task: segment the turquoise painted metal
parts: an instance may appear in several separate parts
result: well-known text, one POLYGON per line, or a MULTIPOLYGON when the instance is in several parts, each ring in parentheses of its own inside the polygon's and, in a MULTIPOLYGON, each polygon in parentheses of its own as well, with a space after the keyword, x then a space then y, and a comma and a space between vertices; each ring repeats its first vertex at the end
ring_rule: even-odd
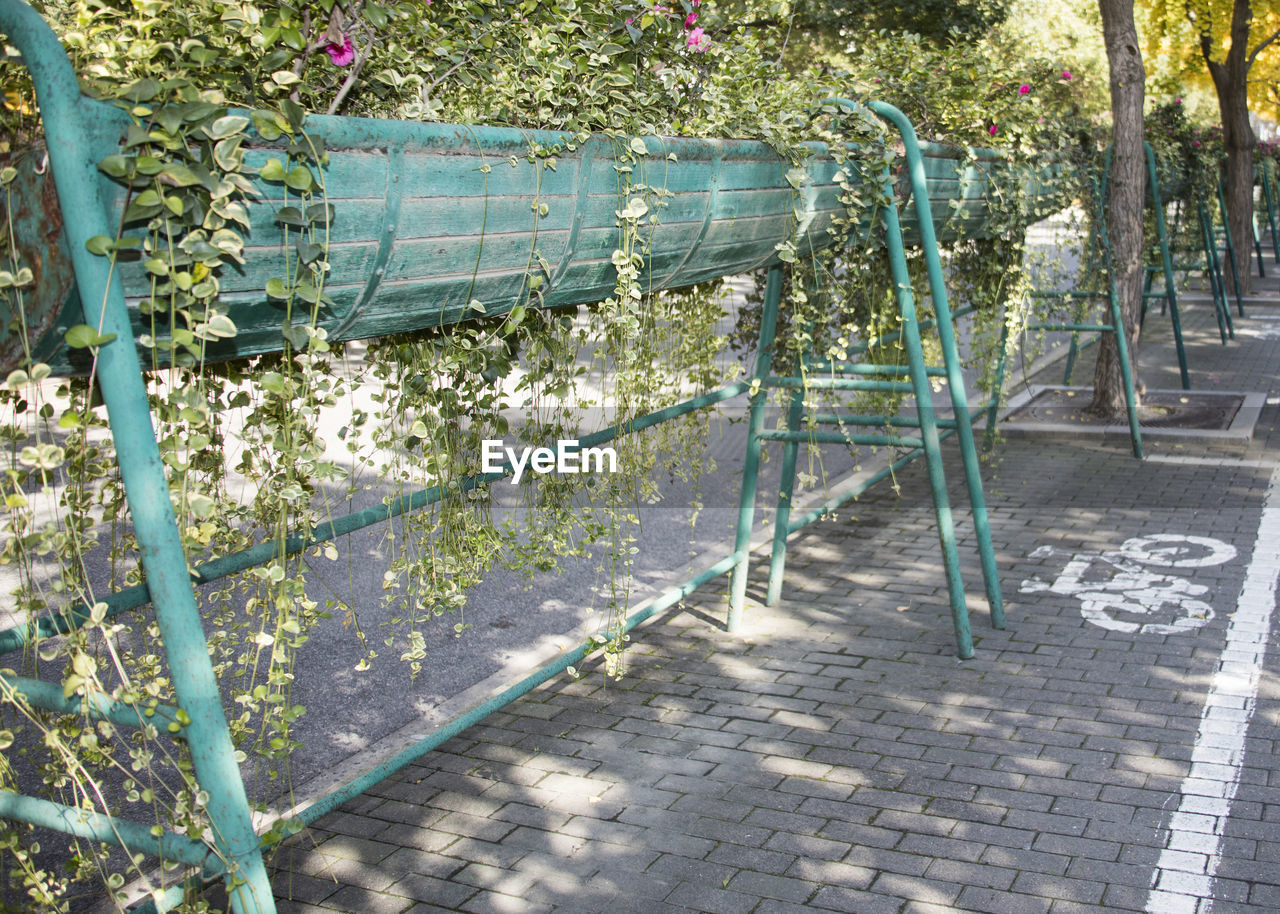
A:
POLYGON ((1271 168, 1276 164, 1273 158, 1269 163, 1265 161, 1259 169, 1260 181, 1266 210, 1273 248, 1277 262, 1280 262, 1280 231, 1277 230, 1275 193, 1271 178, 1271 168))
MULTIPOLYGON (((483 301, 488 315, 500 314, 529 299, 529 265, 540 264, 539 304, 548 308, 599 301, 611 293, 616 278, 610 259, 617 242, 617 213, 626 204, 627 189, 614 166, 620 151, 615 139, 597 135, 582 140, 563 133, 314 115, 306 120, 307 133, 324 144, 329 164, 320 172, 336 213, 330 226, 332 274, 325 291, 335 302, 317 321, 333 341, 360 339, 451 323, 466 317, 472 300, 483 301), (528 151, 535 145, 557 158, 554 170, 528 151)), ((805 163, 808 182, 797 199, 775 151, 760 142, 645 137, 646 155, 637 156, 631 181, 671 191, 659 218, 643 232, 651 253, 642 282, 655 291, 752 271, 777 263, 776 242, 799 224, 800 252, 829 245, 831 217, 843 211, 833 176, 839 167, 818 143, 805 163)), ((18 161, 17 210, 34 216, 17 224, 18 248, 35 267, 36 283, 26 302, 28 324, 36 328, 35 356, 63 375, 86 371, 85 353, 63 346, 63 332, 79 320, 83 307, 68 246, 60 239, 61 215, 31 157, 18 161)), ((283 313, 265 294, 267 280, 283 273, 283 236, 274 214, 289 196, 280 186, 256 178, 259 200, 250 204, 244 268, 222 277, 221 302, 239 331, 233 339, 210 343, 208 358, 237 358, 279 350, 283 313)), ((936 144, 926 148, 929 196, 950 237, 978 237, 986 223, 994 161, 936 144)), ((76 116, 85 127, 85 159, 94 163, 117 151, 129 122, 123 110, 79 96, 76 116)), ((119 269, 134 340, 152 334, 157 344, 147 360, 167 352, 167 336, 144 320, 138 305, 148 297, 149 277, 139 263, 121 262, 119 269)), ((120 221, 126 191, 95 168, 82 177, 94 186, 108 225, 120 221)), ((283 153, 284 141, 269 142, 250 134, 244 160, 255 167, 283 153)), ((0 331, 0 372, 14 366, 20 354, 15 339, 0 331)))
POLYGON ((1162 299, 1170 315, 1179 367, 1181 387, 1185 390, 1191 389, 1185 346, 1182 334, 1179 304, 1164 203, 1161 192, 1160 178, 1153 149, 1150 144, 1144 142, 1151 207, 1155 223, 1160 264, 1147 266, 1144 278, 1143 304, 1140 322, 1140 328, 1147 312, 1147 301, 1157 297, 1162 299), (1161 293, 1151 292, 1152 281, 1157 272, 1162 274, 1163 288, 1161 293))
MULTIPOLYGON (((784 441, 782 472, 766 599, 771 604, 781 597, 788 535, 822 515, 809 514, 799 524, 790 521, 798 449, 802 442, 889 445, 913 449, 909 459, 925 456, 933 498, 958 656, 972 657, 973 644, 940 448, 939 422, 934 414, 929 385, 930 376, 946 376, 956 417, 951 431, 959 434, 993 625, 1004 627, 1003 605, 971 424, 975 414, 967 402, 934 228, 934 187, 929 184, 924 156, 907 119, 893 107, 872 101, 865 106, 892 125, 902 138, 907 183, 915 203, 914 228, 925 255, 934 313, 927 326, 936 329, 944 354, 944 368, 932 369, 924 363, 921 329, 906 263, 906 245, 894 195, 876 213, 883 222, 902 328, 892 335, 906 346, 908 366, 853 365, 811 362, 805 378, 773 375, 771 361, 779 294, 767 288, 762 319, 762 353, 757 363, 744 480, 740 503, 736 551, 744 551, 752 526, 761 441, 784 441), (899 391, 915 396, 916 418, 851 416, 849 425, 906 426, 919 429, 919 437, 879 433, 817 432, 802 428, 804 388, 899 391), (793 389, 788 401, 785 430, 765 430, 762 422, 769 389, 793 389), (836 373, 872 376, 868 377, 834 377, 836 373)), ((745 556, 735 571, 730 592, 730 630, 739 624, 745 601, 747 563, 745 556)), ((865 490, 859 488, 830 499, 831 510, 865 490)), ((819 416, 817 421, 839 425, 846 417, 819 416)), ((981 237, 988 223, 967 226, 981 237)), ((882 179, 887 190, 893 183, 888 173, 882 179)), ((855 107, 853 102, 837 99, 831 102, 855 107)), ((857 351, 868 351, 870 343, 859 346, 857 351)), ((990 154, 982 160, 989 164, 995 161, 990 154)))
MULTIPOLYGON (((971 423, 971 414, 963 378, 940 256, 931 221, 921 218, 920 232, 937 330, 944 354, 946 377, 954 414, 958 419, 957 429, 973 519, 977 534, 991 622, 994 627, 1001 628, 1005 626, 1003 603, 989 529, 989 522, 971 423)), ((890 106, 872 101, 870 107, 897 127, 906 145, 908 166, 912 172, 912 185, 916 200, 920 199, 924 180, 914 128, 903 114, 890 106)), ((1030 176, 1039 190, 1050 191, 1052 173, 1030 176)), ((1046 207, 1036 207, 1031 218, 1047 215, 1046 207)), ((1035 199, 1054 199, 1053 192, 1048 192, 1035 199)))
POLYGON ((1208 206, 1203 200, 1196 200, 1198 226, 1200 230, 1201 244, 1206 256, 1206 271, 1209 275, 1215 301, 1217 303, 1220 334, 1224 343, 1229 339, 1234 339, 1233 320, 1227 300, 1226 285, 1218 248, 1216 228, 1208 206))
POLYGON ((1223 184, 1219 182, 1217 186, 1217 195, 1218 211, 1221 222, 1221 233, 1224 240, 1224 244, 1233 277, 1232 289, 1236 302, 1239 316, 1245 316, 1236 248, 1230 226, 1223 184))
POLYGON ((0 4, 0 29, 23 54, 39 97, 59 206, 63 214, 77 214, 63 228, 84 307, 83 320, 117 339, 100 347, 97 370, 154 611, 164 636, 165 657, 178 704, 189 717, 186 734, 195 775, 208 796, 207 808, 214 851, 226 867, 228 892, 235 914, 273 910, 271 891, 213 671, 154 433, 148 401, 118 274, 109 271, 107 261, 88 252, 85 244, 96 234, 112 235, 100 182, 89 177, 97 173, 93 129, 102 122, 80 93, 75 73, 51 30, 31 8, 13 0, 0 4))
MULTIPOLYGON (((96 700, 87 707, 45 682, 8 676, 0 686, 10 697, 61 713, 84 713, 126 726, 176 728, 188 744, 211 824, 209 843, 33 798, 0 793, 0 814, 189 864, 200 877, 222 876, 236 914, 271 914, 275 907, 207 651, 193 587, 447 498, 435 487, 295 534, 285 544, 265 543, 190 569, 182 551, 149 411, 137 341, 150 328, 138 316, 144 281, 136 264, 114 269, 85 249, 89 237, 113 234, 123 208, 123 191, 98 171, 97 162, 118 150, 128 122, 122 110, 80 94, 75 74, 51 30, 22 0, 0 0, 0 30, 18 47, 33 77, 48 143, 51 181, 28 170, 16 181, 19 253, 36 272, 36 288, 26 301, 36 356, 66 375, 86 368, 61 342, 66 327, 86 321, 114 339, 99 348, 97 369, 147 582, 107 597, 109 616, 151 602, 160 627, 178 706, 134 707, 96 700)), ((596 301, 611 293, 616 278, 610 261, 627 192, 613 167, 619 153, 613 138, 314 116, 306 127, 330 152, 323 178, 335 207, 331 254, 338 280, 327 290, 336 303, 319 322, 334 340, 372 337, 460 321, 477 298, 492 316, 529 300, 528 267, 536 253, 545 275, 538 304, 553 307, 596 301), (528 155, 532 143, 557 154, 554 171, 528 155)), ((819 145, 806 163, 809 181, 797 195, 774 151, 763 144, 732 140, 649 139, 635 181, 675 192, 647 238, 652 254, 645 283, 657 290, 767 267, 766 315, 756 367, 756 379, 768 382, 782 282, 775 244, 799 226, 802 254, 834 242, 827 230, 840 207, 833 160, 819 145)), ((971 418, 954 364, 932 370, 922 362, 921 327, 951 333, 933 220, 947 237, 981 237, 1000 162, 993 154, 918 144, 907 120, 892 107, 872 103, 871 108, 904 135, 906 181, 875 175, 892 200, 883 208, 910 361, 905 380, 844 378, 847 383, 903 385, 922 404, 918 435, 881 436, 911 450, 886 473, 924 454, 929 463, 958 653, 970 657, 972 645, 938 444, 946 436, 972 439, 971 418), (935 316, 918 321, 905 267, 904 237, 926 249, 935 316), (948 377, 958 420, 937 420, 929 404, 928 377, 948 377), (910 217, 900 225, 895 194, 915 197, 910 217)), ((266 200, 252 206, 245 269, 224 281, 225 303, 240 332, 210 357, 239 358, 282 348, 282 316, 265 297, 266 280, 277 274, 282 241, 273 214, 286 192, 260 181, 266 200)), ((732 553, 628 618, 619 634, 679 600, 710 579, 732 571, 730 628, 741 618, 753 503, 762 441, 766 439, 759 396, 753 402, 742 517, 732 553)), ((311 806, 298 820, 307 823, 584 657, 597 646, 594 641, 568 653, 379 768, 311 806)), ((580 439, 588 447, 748 392, 751 385, 740 382, 580 439)), ((15 650, 88 622, 88 607, 76 607, 0 633, 0 650, 15 650)), ((974 457, 970 485, 994 623, 1004 623, 974 457)), ((245 159, 259 166, 283 147, 254 138, 245 159)), ((0 329, 0 370, 21 359, 17 341, 0 329)), ((469 477, 464 491, 503 477, 505 471, 469 477)), ((1054 196, 1050 171, 1039 176, 1048 208, 1054 196)), ((155 910, 173 905, 178 887, 155 910)))
MULTIPOLYGON (((541 278, 538 305, 556 307, 599 301, 611 295, 617 276, 610 258, 618 243, 618 213, 627 203, 627 188, 615 168, 620 151, 612 138, 595 135, 579 142, 564 134, 510 129, 313 116, 305 122, 308 134, 324 143, 330 162, 321 174, 336 212, 330 227, 332 278, 325 289, 336 305, 323 311, 318 322, 332 340, 360 339, 452 323, 468 316, 471 301, 480 300, 491 317, 528 301, 531 263, 541 278), (534 144, 557 154, 554 171, 528 152, 534 144)), ((838 167, 818 144, 806 162, 809 182, 797 200, 776 152, 759 141, 646 138, 646 156, 636 156, 632 181, 670 191, 658 220, 641 228, 650 256, 643 286, 657 290, 753 271, 778 262, 775 244, 800 224, 800 251, 827 245, 831 216, 843 212, 832 176, 838 167)), ((234 358, 280 350, 283 313, 265 294, 267 279, 283 273, 283 235, 273 215, 286 198, 278 186, 255 180, 263 199, 250 205, 244 268, 223 277, 221 300, 238 331, 235 337, 212 346, 210 358, 234 358)), ((28 299, 29 318, 48 329, 36 354, 61 374, 85 369, 61 343, 61 332, 77 320, 81 309, 69 264, 57 256, 38 271, 36 293, 28 299)), ((154 331, 138 310, 150 283, 141 265, 124 263, 121 269, 133 340, 154 331)), ((90 158, 103 158, 128 123, 122 112, 106 104, 83 100, 110 141, 100 138, 90 158)), ((95 170, 91 174, 113 225, 124 203, 123 189, 95 170)), ((251 137, 245 162, 258 167, 283 146, 251 137)), ((29 200, 41 193, 28 166, 23 192, 29 200)), ((27 251, 46 242, 44 237, 19 238, 27 251)), ((156 351, 166 350, 167 337, 160 333, 156 351)))
MULTIPOLYGON (((1064 378, 1069 383, 1079 345, 1077 336, 1081 333, 1110 333, 1115 337, 1119 365, 1126 402, 1126 415, 1130 433, 1132 454, 1139 459, 1145 458, 1137 409, 1137 402, 1129 353, 1114 275, 1105 212, 1106 189, 1110 168, 1110 150, 1108 150, 1100 174, 1090 175, 1090 183, 1095 231, 1091 236, 1087 259, 1100 264, 1106 282, 1102 289, 1067 289, 1035 290, 1030 294, 1035 298, 1058 300, 1102 300, 1106 302, 1105 315, 1109 320, 1087 321, 1036 321, 1027 323, 1025 329, 1072 333, 1064 378)), ((1006 322, 999 344, 1000 353, 990 402, 987 411, 985 447, 989 449, 994 445, 1009 346, 1008 326, 1006 322)), ((1147 158, 1148 168, 1152 167, 1152 159, 1147 158)))

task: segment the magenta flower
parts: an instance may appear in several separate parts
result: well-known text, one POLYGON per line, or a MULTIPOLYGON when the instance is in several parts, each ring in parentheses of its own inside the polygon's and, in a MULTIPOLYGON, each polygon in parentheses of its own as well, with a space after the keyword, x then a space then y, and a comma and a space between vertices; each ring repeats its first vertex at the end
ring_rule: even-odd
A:
POLYGON ((988 131, 991 136, 995 136, 998 131, 997 125, 993 124, 989 127, 988 131))
POLYGON ((1019 88, 1018 93, 1020 96, 1030 93, 1031 89, 1030 85, 1023 83, 1019 88))
POLYGON ((709 48, 711 42, 710 38, 701 27, 694 27, 688 34, 686 41, 687 46, 696 52, 703 53, 709 48))
POLYGON ((684 25, 685 29, 692 29, 698 18, 698 14, 696 11, 691 13, 685 18, 684 25))
POLYGON ((1068 80, 1072 79, 1072 73, 1068 70, 1064 70, 1061 75, 1061 79, 1068 80))
POLYGON ((327 44, 324 49, 328 54, 333 64, 337 66, 347 66, 354 60, 355 54, 353 46, 349 37, 344 36, 342 45, 331 43, 327 44))

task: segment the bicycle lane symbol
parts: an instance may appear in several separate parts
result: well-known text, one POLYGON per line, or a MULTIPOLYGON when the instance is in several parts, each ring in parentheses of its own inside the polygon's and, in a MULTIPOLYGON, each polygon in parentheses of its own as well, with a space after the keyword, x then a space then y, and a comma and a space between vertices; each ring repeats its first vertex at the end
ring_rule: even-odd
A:
MULTIPOLYGON (((1062 572, 1051 583, 1036 577, 1021 582, 1020 593, 1050 592, 1080 599, 1082 616, 1091 623, 1113 631, 1148 634, 1169 634, 1196 629, 1214 617, 1213 607, 1201 599, 1210 589, 1177 574, 1157 572, 1156 568, 1189 569, 1223 564, 1236 558, 1237 548, 1217 539, 1177 534, 1159 534, 1128 539, 1118 549, 1071 554, 1062 572)), ((1044 558, 1061 553, 1050 545, 1033 550, 1029 558, 1044 558)))

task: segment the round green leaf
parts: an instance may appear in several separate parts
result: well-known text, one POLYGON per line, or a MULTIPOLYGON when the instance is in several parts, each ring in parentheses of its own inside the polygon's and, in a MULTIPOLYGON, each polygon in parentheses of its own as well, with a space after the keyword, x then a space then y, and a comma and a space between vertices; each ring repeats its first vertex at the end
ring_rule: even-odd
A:
POLYGON ((104 235, 99 235, 91 237, 86 243, 85 246, 90 253, 101 256, 105 256, 113 250, 114 242, 112 238, 104 235))
POLYGON ((260 175, 264 180, 273 181, 281 181, 285 179, 286 173, 280 160, 275 158, 271 158, 264 163, 260 171, 260 175))
POLYGON ((300 165, 290 170, 284 177, 284 181, 288 187, 300 191, 306 191, 311 189, 314 183, 314 179, 309 169, 304 166, 300 165))
POLYGON ((78 324, 68 329, 65 335, 66 344, 71 348, 87 348, 101 346, 115 339, 115 334, 102 335, 94 328, 86 324, 78 324))
POLYGON ((250 123, 250 119, 244 116, 228 115, 219 118, 204 129, 211 139, 220 140, 236 134, 243 133, 250 123))
POLYGON ((123 178, 128 174, 130 160, 125 156, 118 154, 107 156, 99 163, 99 167, 104 173, 113 178, 123 178))

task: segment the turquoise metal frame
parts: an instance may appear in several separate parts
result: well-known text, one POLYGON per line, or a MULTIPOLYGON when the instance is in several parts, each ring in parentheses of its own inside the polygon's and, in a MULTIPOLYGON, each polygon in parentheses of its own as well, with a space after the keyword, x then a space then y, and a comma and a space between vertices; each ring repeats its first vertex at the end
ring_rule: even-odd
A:
POLYGON ((1270 176, 1270 169, 1264 166, 1258 169, 1263 198, 1266 208, 1272 243, 1276 261, 1280 264, 1280 231, 1277 230, 1275 193, 1270 176))
MULTIPOLYGON (((928 196, 920 148, 911 123, 893 107, 872 101, 866 106, 890 123, 903 139, 905 164, 916 212, 934 313, 930 326, 937 330, 945 365, 937 370, 926 365, 897 203, 891 192, 892 178, 887 169, 882 178, 887 202, 880 207, 902 328, 881 342, 902 341, 907 351, 908 367, 808 361, 806 377, 778 376, 772 372, 772 352, 781 288, 781 272, 771 273, 765 295, 760 354, 756 368, 743 483, 735 548, 744 551, 752 528, 762 442, 784 441, 781 485, 774 531, 766 603, 773 605, 781 598, 788 536, 860 495, 871 484, 918 457, 926 457, 958 655, 965 660, 973 655, 972 637, 940 447, 940 426, 959 437, 973 519, 976 526, 992 626, 1005 626, 1002 597, 971 423, 977 414, 968 404, 928 196), (832 497, 820 508, 792 522, 791 513, 799 445, 806 442, 897 446, 911 449, 908 454, 864 483, 832 497), (811 431, 800 428, 805 388, 848 390, 890 390, 913 395, 917 417, 857 416, 817 416, 818 424, 917 428, 920 436, 811 431), (790 389, 785 429, 765 430, 764 419, 769 390, 790 389), (945 422, 934 416, 929 377, 946 377, 955 418, 945 422)), ((745 554, 734 571, 730 593, 729 628, 737 628, 746 599, 748 563, 745 554)), ((854 106, 849 100, 833 99, 831 103, 854 106)), ((868 352, 869 341, 852 351, 868 352)))
MULTIPOLYGON (((224 713, 171 503, 118 275, 110 269, 108 261, 89 252, 85 244, 95 235, 115 236, 107 222, 99 182, 82 178, 97 171, 90 134, 97 106, 87 105, 68 59, 50 29, 33 9, 20 2, 0 4, 0 29, 21 47, 41 105, 51 166, 61 211, 79 214, 64 225, 83 302, 98 304, 97 314, 86 309, 85 322, 127 344, 101 346, 97 374, 117 449, 119 466, 139 545, 151 603, 164 636, 165 657, 178 703, 189 719, 184 731, 196 777, 208 795, 207 808, 213 839, 212 854, 206 849, 202 864, 225 870, 231 905, 236 914, 272 910, 271 890, 224 713)), ((177 835, 153 837, 149 831, 99 817, 90 823, 101 840, 115 838, 131 851, 162 855, 189 840, 177 835)), ((0 794, 0 815, 34 821, 39 813, 44 824, 72 826, 85 812, 7 793, 0 794)))
POLYGON ((1170 316, 1179 366, 1181 387, 1186 391, 1191 388, 1184 341, 1182 331, 1178 297, 1164 203, 1161 193, 1159 175, 1153 150, 1149 143, 1144 143, 1150 198, 1156 229, 1160 261, 1158 265, 1147 265, 1144 278, 1143 301, 1140 322, 1140 328, 1146 317, 1148 301, 1156 297, 1163 301, 1162 310, 1167 308, 1170 316), (1151 292, 1152 280, 1158 271, 1162 275, 1163 287, 1161 292, 1151 292))
MULTIPOLYGON (((275 903, 208 653, 193 587, 439 501, 450 495, 436 486, 291 536, 284 544, 265 543, 190 569, 179 538, 120 278, 105 259, 88 253, 86 242, 95 235, 113 235, 94 154, 109 126, 102 121, 103 106, 82 96, 74 73, 58 41, 41 17, 21 0, 0 0, 0 30, 21 50, 36 87, 48 143, 51 167, 86 322, 115 340, 100 347, 97 370, 147 583, 108 596, 108 617, 150 602, 161 631, 177 706, 142 708, 63 697, 61 687, 37 680, 9 676, 4 687, 32 705, 64 713, 81 713, 131 727, 169 722, 189 746, 196 779, 207 796, 210 841, 206 844, 175 833, 154 834, 150 826, 9 792, 0 792, 0 816, 45 826, 194 867, 193 879, 223 878, 232 910, 238 914, 273 914, 275 903)), ((928 454, 959 654, 965 658, 973 653, 938 446, 943 423, 933 418, 911 291, 904 287, 905 264, 896 203, 884 208, 911 356, 910 385, 921 404, 920 445, 898 465, 923 453, 928 454)), ((581 660, 598 646, 589 640, 378 767, 309 806, 293 820, 304 825, 395 772, 446 739, 581 660)), ((889 106, 871 102, 871 109, 901 132, 906 145, 920 233, 926 249, 938 331, 954 351, 934 231, 914 132, 904 116, 889 106)), ((735 589, 744 584, 751 524, 739 528, 732 553, 627 617, 619 634, 680 601, 703 583, 731 571, 735 589)), ((750 385, 739 382, 579 439, 588 448, 749 392, 750 385)), ((90 620, 83 605, 0 633, 0 651, 20 649, 42 638, 70 631, 90 620)), ((755 374, 768 379, 782 271, 775 265, 769 274, 766 316, 755 374)), ((743 490, 754 496, 763 429, 759 396, 755 398, 743 490)), ((987 524, 968 420, 946 429, 968 439, 966 460, 976 520, 987 524)), ((994 559, 986 533, 983 565, 993 599, 993 623, 1001 612, 994 559)), ((164 911, 179 903, 187 887, 177 883, 141 910, 164 911)), ((969 418, 956 363, 945 368, 960 415, 969 418)), ((461 484, 465 491, 504 477, 508 470, 471 476, 461 484)), ((741 615, 741 600, 730 607, 730 628, 741 615)))
POLYGON ((1221 260, 1216 242, 1217 233, 1209 207, 1197 192, 1191 200, 1178 200, 1174 232, 1168 232, 1164 203, 1160 196, 1158 175, 1153 154, 1148 144, 1147 152, 1149 176, 1153 187, 1153 204, 1159 238, 1161 264, 1147 264, 1144 282, 1144 305, 1142 317, 1145 321, 1147 300, 1165 298, 1173 321, 1183 389, 1190 389, 1180 320, 1175 305, 1177 294, 1173 273, 1200 270, 1209 284, 1221 340, 1224 344, 1234 337, 1234 326, 1227 300, 1221 260), (1196 240, 1183 251, 1175 251, 1175 240, 1180 234, 1181 223, 1186 216, 1185 208, 1195 206, 1196 240), (1193 250, 1203 255, 1203 264, 1187 260, 1174 260, 1175 255, 1184 254, 1193 250), (1155 273, 1163 273, 1164 289, 1158 293, 1151 290, 1155 273))
MULTIPOLYGON (((1080 346, 1078 339, 1080 333, 1086 333, 1111 334, 1116 338, 1118 358, 1126 400, 1126 414, 1130 435, 1132 454, 1139 459, 1145 458, 1137 409, 1137 402, 1129 353, 1112 266, 1111 251, 1105 216, 1106 183, 1110 167, 1110 149, 1100 174, 1089 176, 1096 231, 1091 236, 1088 258, 1100 261, 1105 280, 1105 288, 1092 290, 1060 289, 1032 291, 1032 298, 1068 300, 1105 299, 1107 321, 1040 321, 1028 323, 1024 329, 1072 333, 1064 376, 1068 383, 1073 371, 1075 359, 1080 346)), ((1000 350, 988 411, 984 447, 989 450, 994 444, 1009 348, 1009 330, 1006 321, 999 344, 1000 350)), ((1153 160, 1148 146, 1148 168, 1153 168, 1153 160)))

